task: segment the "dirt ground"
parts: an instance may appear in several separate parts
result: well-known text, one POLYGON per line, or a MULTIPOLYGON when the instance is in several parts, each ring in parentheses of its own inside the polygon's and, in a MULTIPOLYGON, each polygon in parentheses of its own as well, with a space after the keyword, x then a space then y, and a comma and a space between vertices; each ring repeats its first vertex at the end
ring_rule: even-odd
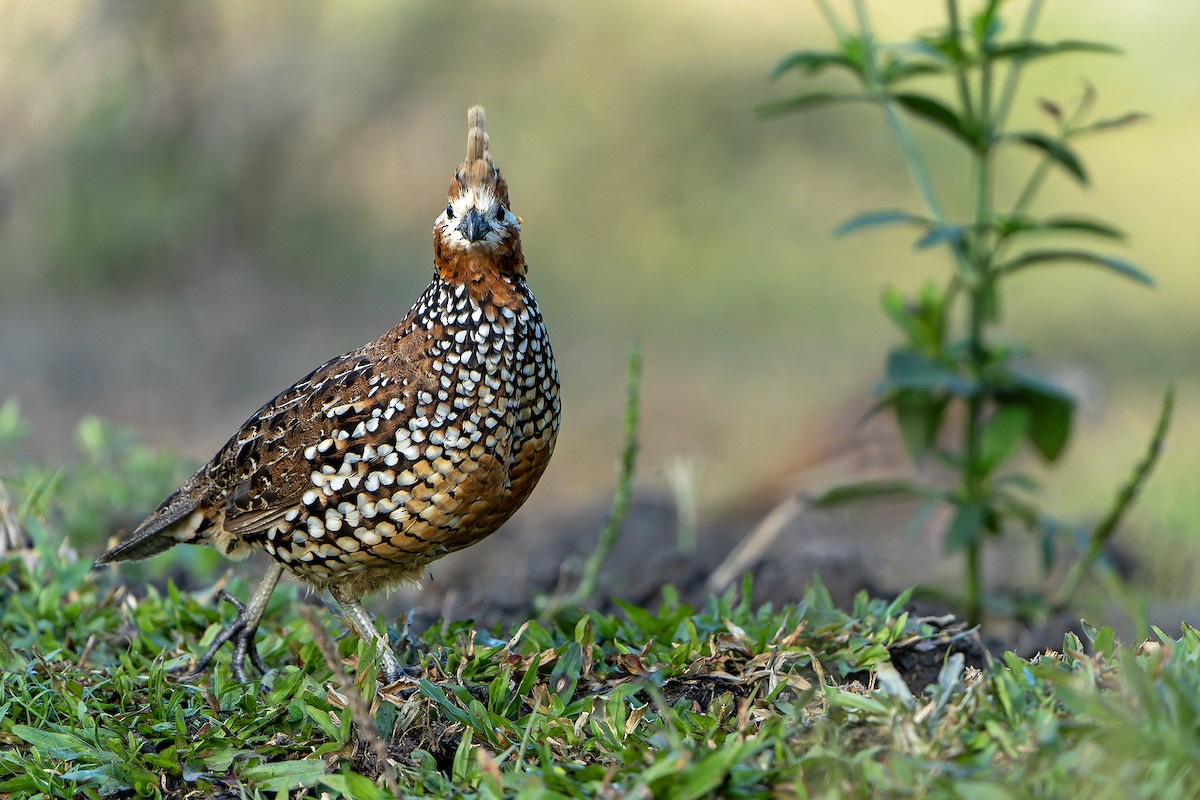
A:
MULTIPOLYGON (((753 576, 753 601, 778 606, 802 600, 805 584, 818 574, 836 604, 848 608, 860 590, 887 598, 918 582, 932 579, 945 589, 955 589, 956 561, 943 555, 935 537, 906 530, 914 508, 901 503, 880 503, 854 509, 828 510, 806 508, 800 499, 785 500, 765 512, 733 512, 699 528, 695 549, 685 553, 678 547, 676 509, 670 497, 651 492, 636 494, 621 538, 607 559, 591 604, 608 611, 616 611, 615 598, 652 608, 660 601, 664 585, 673 585, 682 601, 701 609, 712 596, 741 585, 743 574, 753 576)), ((402 590, 371 604, 393 616, 412 613, 412 628, 418 632, 439 619, 472 619, 481 627, 517 622, 535 613, 535 598, 575 587, 582 563, 595 546, 609 509, 604 503, 578 512, 516 520, 489 539, 434 564, 422 588, 402 590)), ((987 632, 986 642, 991 649, 1014 649, 1030 653, 1061 644, 1065 619, 1034 629, 1012 626, 987 632)), ((1017 577, 1021 554, 1016 546, 996 555, 995 580, 1017 577)), ((939 654, 911 654, 902 673, 926 671, 943 657, 939 654)), ((934 604, 921 604, 921 613, 940 614, 947 610, 934 604)), ((983 664, 981 648, 969 660, 974 667, 983 664)))
MULTIPOLYGON (((890 421, 882 417, 864 426, 835 420, 826 443, 806 451, 805 461, 771 466, 775 479, 735 506, 700 520, 691 549, 681 549, 679 513, 672 495, 650 489, 636 490, 618 543, 605 562, 592 604, 615 611, 612 597, 653 608, 659 601, 664 585, 673 585, 682 601, 701 609, 710 597, 740 585, 745 574, 753 576, 753 602, 780 605, 801 601, 806 583, 818 575, 837 605, 848 608, 859 591, 888 598, 917 583, 953 593, 960 589, 962 554, 944 554, 941 543, 942 522, 936 515, 915 526, 918 507, 909 501, 872 501, 818 509, 806 500, 814 493, 842 481, 894 476, 907 469, 906 455, 898 451, 890 421)), ((400 590, 384 601, 388 614, 412 613, 416 631, 440 618, 474 619, 482 627, 519 620, 534 612, 533 601, 558 589, 574 589, 583 560, 594 549, 610 508, 603 498, 581 509, 518 516, 487 540, 435 563, 421 589, 400 590)), ((1044 578, 1030 541, 1016 536, 991 544, 985 561, 987 586, 1009 590, 1036 587, 1044 578)), ((1026 654, 1061 645, 1063 632, 1078 620, 1073 614, 1037 627, 989 625, 984 634, 990 649, 1015 649, 1026 654)), ((935 615, 947 612, 945 607, 927 603, 918 610, 935 615)))

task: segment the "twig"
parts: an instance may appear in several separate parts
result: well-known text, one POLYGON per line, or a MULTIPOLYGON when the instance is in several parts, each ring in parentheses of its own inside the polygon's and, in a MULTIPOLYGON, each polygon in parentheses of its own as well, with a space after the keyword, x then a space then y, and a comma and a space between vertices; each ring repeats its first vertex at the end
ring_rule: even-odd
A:
POLYGON ((96 637, 93 633, 88 639, 83 650, 76 663, 76 668, 82 670, 86 668, 89 659, 96 642, 96 637))
POLYGON ((32 549, 32 541, 26 531, 18 524, 16 516, 13 511, 8 491, 3 479, 0 479, 0 557, 32 549))
POLYGON ((712 573, 707 582, 707 590, 713 594, 722 594, 731 583, 758 561, 790 521, 796 517, 804 507, 804 503, 800 497, 793 496, 774 507, 734 549, 712 573))
POLYGON ((346 698, 349 711, 360 738, 371 747, 378 760, 382 776, 389 790, 396 796, 401 796, 401 790, 396 773, 389 759, 387 748, 364 700, 354 683, 345 672, 341 659, 334 644, 327 631, 318 623, 311 608, 301 606, 300 612, 311 632, 314 640, 338 684, 339 690, 346 698))

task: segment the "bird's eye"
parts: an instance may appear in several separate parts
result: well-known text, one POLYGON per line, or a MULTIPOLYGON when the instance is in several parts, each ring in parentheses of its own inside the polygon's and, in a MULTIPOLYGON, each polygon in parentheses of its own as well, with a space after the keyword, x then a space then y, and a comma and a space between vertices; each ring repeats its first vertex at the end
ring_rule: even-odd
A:
POLYGON ((448 219, 454 219, 454 213, 452 205, 448 204, 446 208, 446 215, 448 219))
POLYGON ((505 219, 506 211, 503 205, 498 205, 495 215, 495 221, 502 221, 505 219))

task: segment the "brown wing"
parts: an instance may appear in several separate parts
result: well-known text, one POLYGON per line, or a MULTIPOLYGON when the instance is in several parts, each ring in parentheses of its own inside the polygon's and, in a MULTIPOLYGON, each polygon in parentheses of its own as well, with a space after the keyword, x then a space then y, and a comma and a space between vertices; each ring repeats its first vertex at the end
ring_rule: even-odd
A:
MULTIPOLYGON (((391 352, 384 357, 367 346, 330 361, 272 400, 250 419, 214 460, 214 482, 224 488, 224 529, 240 537, 252 538, 287 520, 289 513, 302 507, 306 494, 314 488, 313 474, 334 475, 345 468, 348 459, 358 464, 360 476, 374 457, 374 444, 393 441, 398 427, 406 423, 414 396, 428 389, 426 371, 417 368, 422 354, 422 337, 412 335, 407 328, 392 341, 391 352)), ((411 466, 411 460, 397 452, 395 468, 401 472, 411 466)), ((319 505, 337 504, 334 498, 317 491, 319 505)), ((353 486, 346 485, 346 492, 353 494, 353 486)))
POLYGON ((327 416, 328 411, 339 406, 341 398, 365 396, 367 389, 358 390, 374 376, 374 367, 361 348, 330 361, 263 406, 224 447, 213 460, 212 475, 214 483, 224 494, 224 528, 232 533, 243 535, 264 531, 276 524, 298 505, 305 491, 311 487, 312 463, 304 453, 336 435, 336 429, 350 422, 345 417, 327 416))

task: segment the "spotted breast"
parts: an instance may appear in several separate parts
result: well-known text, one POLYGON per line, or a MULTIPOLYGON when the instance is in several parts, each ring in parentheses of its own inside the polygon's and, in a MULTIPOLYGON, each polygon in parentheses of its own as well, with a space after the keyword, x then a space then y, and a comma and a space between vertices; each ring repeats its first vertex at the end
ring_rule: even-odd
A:
POLYGON ((98 558, 97 564, 148 557, 179 543, 206 543, 235 559, 260 550, 273 559, 271 568, 239 615, 198 661, 194 671, 204 670, 225 641, 235 640, 233 675, 246 681, 245 658, 266 672, 253 640, 267 601, 283 571, 333 595, 358 636, 377 642, 385 678, 394 679, 403 671, 361 604, 364 595, 400 582, 415 581, 432 560, 472 544, 496 531, 526 500, 549 462, 559 425, 560 408, 558 370, 538 305, 527 283, 520 220, 510 209, 508 187, 491 157, 482 107, 469 110, 467 157, 453 175, 446 208, 434 223, 434 279, 403 320, 381 337, 320 367, 262 407, 203 468, 179 488, 125 540, 98 558))

